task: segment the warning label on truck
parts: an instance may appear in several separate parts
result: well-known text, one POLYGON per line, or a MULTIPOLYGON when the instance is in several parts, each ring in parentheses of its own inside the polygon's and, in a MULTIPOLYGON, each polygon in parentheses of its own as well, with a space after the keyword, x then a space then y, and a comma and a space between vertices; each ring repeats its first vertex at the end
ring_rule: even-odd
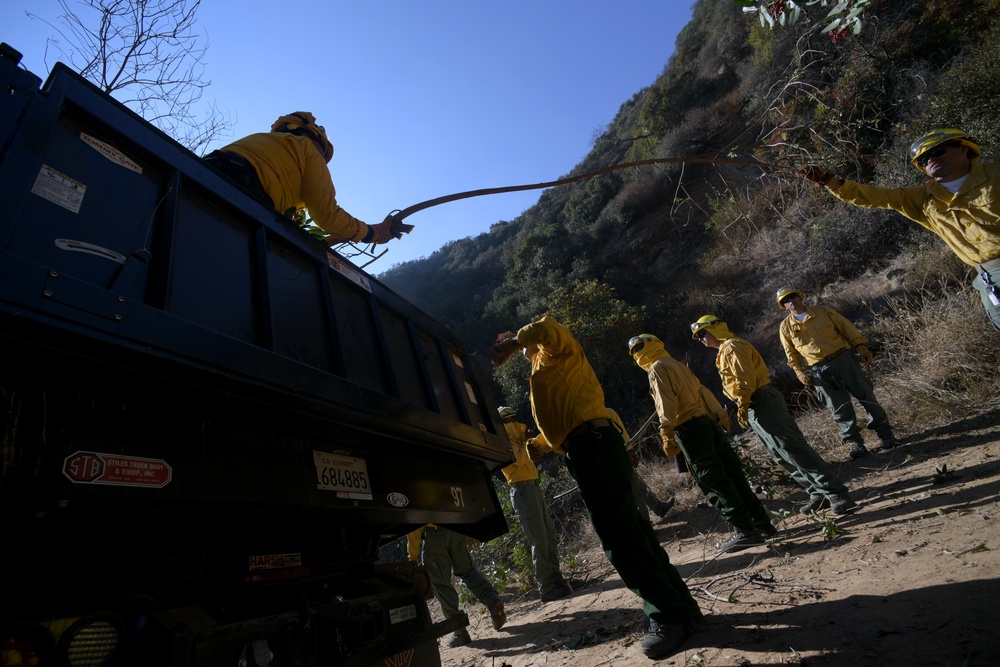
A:
POLYGON ((43 164, 32 188, 32 193, 43 198, 74 213, 79 213, 83 198, 86 190, 86 186, 64 174, 48 166, 43 164))
POLYGON ((372 292, 370 282, 366 276, 338 259, 332 254, 327 255, 329 267, 347 278, 370 293, 372 292))
POLYGON ((104 485, 161 488, 167 485, 172 479, 172 469, 165 461, 161 460, 101 453, 80 451, 68 456, 64 461, 63 474, 74 483, 104 485))

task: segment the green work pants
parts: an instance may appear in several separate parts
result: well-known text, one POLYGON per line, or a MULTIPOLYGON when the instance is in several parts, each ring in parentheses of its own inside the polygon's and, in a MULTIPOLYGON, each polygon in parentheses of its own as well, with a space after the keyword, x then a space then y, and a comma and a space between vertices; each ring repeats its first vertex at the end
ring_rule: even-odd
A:
POLYGON ((558 537, 542 491, 535 480, 533 483, 512 485, 510 494, 512 505, 529 546, 537 585, 540 594, 546 595, 561 586, 565 586, 565 582, 560 570, 558 548, 558 537))
POLYGON ((444 528, 427 526, 422 532, 423 549, 422 560, 427 569, 433 594, 440 604, 445 618, 452 618, 460 613, 458 593, 452 584, 452 573, 460 578, 478 600, 489 608, 501 599, 492 585, 476 567, 469 552, 467 537, 444 528))
POLYGON ((567 468, 576 481, 597 535, 607 557, 627 587, 642 599, 644 612, 656 622, 671 625, 689 624, 694 620, 698 607, 687 586, 657 539, 647 515, 637 505, 632 488, 633 470, 621 436, 615 427, 610 425, 603 428, 576 430, 564 444, 567 468))
POLYGON ((813 379, 819 400, 829 410, 840 429, 841 441, 863 444, 861 429, 857 422, 855 409, 851 397, 856 398, 869 416, 867 427, 875 432, 883 440, 892 436, 891 426, 884 410, 877 401, 870 381, 863 373, 859 362, 852 351, 847 350, 824 362, 808 367, 809 373, 813 379))
POLYGON ((687 464, 696 482, 710 504, 720 511, 723 518, 737 530, 744 532, 750 532, 770 525, 769 514, 761 501, 752 491, 740 461, 721 429, 715 422, 706 416, 700 416, 676 426, 674 434, 677 443, 686 458, 687 464))
POLYGON ((748 421, 753 431, 759 436, 772 459, 815 499, 847 492, 847 488, 831 470, 826 462, 811 448, 788 410, 783 395, 770 385, 766 385, 752 394, 748 412, 748 421))

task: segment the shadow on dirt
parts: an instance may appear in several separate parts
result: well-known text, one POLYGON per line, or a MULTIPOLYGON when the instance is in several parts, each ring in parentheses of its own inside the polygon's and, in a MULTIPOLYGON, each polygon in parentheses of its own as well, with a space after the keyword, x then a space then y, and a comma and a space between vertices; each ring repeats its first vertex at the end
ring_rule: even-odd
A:
POLYGON ((834 601, 818 601, 772 611, 711 616, 687 644, 693 646, 785 653, 816 651, 822 655, 808 658, 808 665, 951 665, 969 667, 995 665, 1000 657, 1000 634, 994 632, 996 617, 996 601, 1000 595, 1000 581, 994 579, 941 585, 906 591, 888 596, 856 596, 834 601))

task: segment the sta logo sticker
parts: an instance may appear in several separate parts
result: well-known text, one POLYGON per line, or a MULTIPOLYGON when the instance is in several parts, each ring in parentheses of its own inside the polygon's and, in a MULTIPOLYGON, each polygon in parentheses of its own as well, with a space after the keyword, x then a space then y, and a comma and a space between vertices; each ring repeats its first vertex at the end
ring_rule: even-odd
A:
POLYGON ((394 492, 387 495, 387 499, 388 503, 396 507, 402 508, 408 505, 409 503, 408 497, 401 493, 394 492))

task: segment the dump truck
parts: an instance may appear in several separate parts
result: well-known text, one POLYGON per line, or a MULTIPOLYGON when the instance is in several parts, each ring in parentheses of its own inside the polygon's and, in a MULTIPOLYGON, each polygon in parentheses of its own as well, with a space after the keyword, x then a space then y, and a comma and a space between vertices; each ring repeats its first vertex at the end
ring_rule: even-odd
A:
POLYGON ((453 333, 288 219, 263 205, 185 148, 60 63, 44 81, 22 67, 13 47, 0 46, 0 240, 0 438, 0 503, 4 532, 0 578, 0 665, 45 667, 131 665, 264 667, 441 665, 436 639, 468 623, 465 617, 433 622, 426 572, 414 563, 379 562, 378 549, 426 523, 442 524, 484 542, 508 530, 492 480, 495 471, 514 460, 484 373, 453 333))

